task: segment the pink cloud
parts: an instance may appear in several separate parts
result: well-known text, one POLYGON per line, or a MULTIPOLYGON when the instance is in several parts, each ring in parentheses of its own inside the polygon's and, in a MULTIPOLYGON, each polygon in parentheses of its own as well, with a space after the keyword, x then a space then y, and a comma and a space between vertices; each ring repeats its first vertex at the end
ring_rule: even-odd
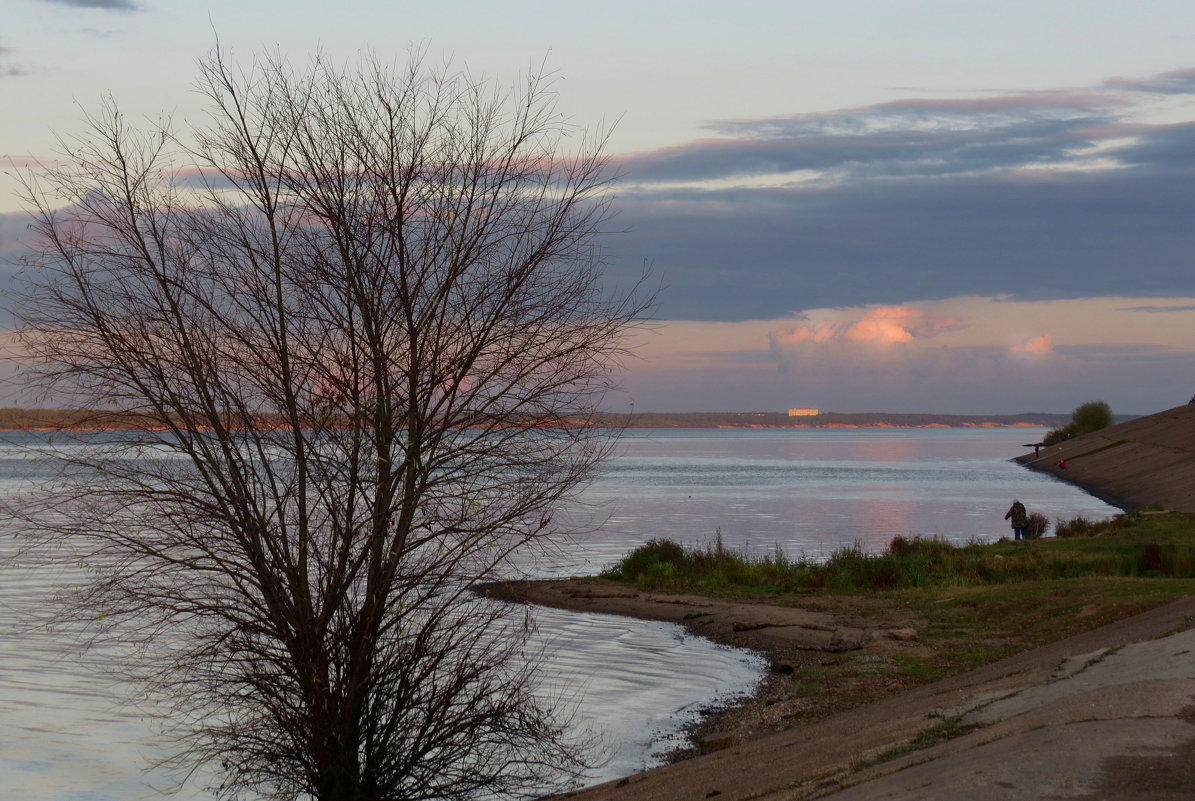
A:
POLYGON ((908 306, 884 306, 867 309, 858 319, 822 322, 772 333, 770 339, 774 346, 794 345, 806 342, 821 343, 841 341, 884 347, 900 343, 910 343, 916 340, 930 339, 958 327, 961 322, 956 317, 933 315, 908 306))
POLYGON ((839 336, 841 325, 834 323, 819 323, 806 326, 800 326, 796 328, 770 333, 769 337, 773 345, 794 345, 806 342, 822 343, 833 340, 839 336))
POLYGON ((1054 353, 1053 341, 1051 335, 1039 335, 1031 338, 1021 344, 1012 347, 1010 351, 1015 354, 1025 354, 1039 356, 1048 356, 1054 353))
POLYGON ((965 318, 905 305, 846 310, 827 310, 820 313, 830 317, 768 335, 772 352, 782 375, 803 393, 857 393, 863 396, 882 397, 894 391, 910 391, 919 386, 948 387, 1018 381, 1027 382, 1049 378, 1043 357, 1053 354, 1053 342, 1048 335, 1037 335, 1014 347, 985 342, 942 335, 971 329, 976 320, 964 325, 965 318), (1040 370, 1025 362, 1026 355, 1041 363, 1040 370))
POLYGON ((867 342, 883 345, 911 342, 914 338, 911 332, 897 321, 883 318, 866 318, 849 327, 844 334, 845 339, 857 342, 867 342))
POLYGON ((849 327, 844 335, 847 340, 869 342, 883 345, 929 338, 953 329, 958 325, 958 318, 931 315, 917 309, 905 306, 884 306, 868 310, 859 321, 849 327))

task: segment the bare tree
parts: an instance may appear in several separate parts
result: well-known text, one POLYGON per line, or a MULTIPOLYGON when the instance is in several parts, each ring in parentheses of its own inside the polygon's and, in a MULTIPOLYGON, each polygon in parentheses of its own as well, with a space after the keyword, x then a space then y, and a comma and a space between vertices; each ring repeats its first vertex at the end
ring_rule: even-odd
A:
POLYGON ((44 245, 16 307, 38 387, 63 406, 115 411, 139 433, 90 438, 58 453, 69 462, 59 488, 25 501, 26 533, 64 544, 94 572, 77 605, 94 632, 132 644, 132 668, 170 708, 181 738, 173 766, 218 765, 222 794, 353 799, 467 798, 481 791, 512 796, 581 767, 580 753, 537 687, 523 612, 471 597, 469 584, 497 576, 517 550, 549 542, 559 533, 552 514, 581 487, 610 447, 608 432, 591 425, 631 328, 649 305, 637 288, 615 295, 602 287, 602 258, 594 240, 608 222, 608 174, 599 138, 582 135, 560 119, 542 73, 514 92, 415 59, 399 72, 368 57, 356 68, 335 68, 318 58, 299 71, 276 55, 239 70, 218 50, 201 64, 199 88, 211 102, 211 119, 177 136, 167 123, 137 131, 111 102, 89 120, 89 134, 63 142, 63 164, 27 175, 27 197, 44 245))

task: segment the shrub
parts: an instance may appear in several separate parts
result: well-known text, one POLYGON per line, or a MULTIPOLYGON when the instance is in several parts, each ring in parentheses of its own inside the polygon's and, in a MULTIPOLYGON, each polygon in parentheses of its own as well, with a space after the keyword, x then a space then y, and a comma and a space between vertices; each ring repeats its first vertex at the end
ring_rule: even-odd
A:
POLYGON ((1065 521, 1060 518, 1055 521, 1055 536, 1060 537, 1089 536, 1115 536, 1118 531, 1130 529, 1139 523, 1141 519, 1139 515, 1133 514, 1129 515, 1119 514, 1112 518, 1098 521, 1090 521, 1080 515, 1069 521, 1065 521))
POLYGON ((1112 424, 1113 420, 1112 410, 1105 401, 1091 401, 1078 406, 1072 413, 1072 422, 1064 426, 1052 429, 1043 437, 1043 444, 1047 446, 1053 445, 1076 436, 1100 430, 1112 424))
POLYGON ((628 581, 635 582, 651 577, 661 577, 675 572, 675 567, 686 560, 685 549, 678 543, 665 539, 653 539, 632 551, 617 564, 610 574, 628 581), (665 565, 673 569, 668 570, 665 565))
POLYGON ((1027 534, 1029 539, 1037 539, 1042 537, 1049 526, 1049 519, 1043 514, 1035 512, 1028 516, 1027 534))
POLYGON ((868 554, 859 543, 832 553, 825 565, 825 586, 838 589, 860 588, 881 589, 892 589, 900 584, 900 571, 895 559, 890 555, 876 555, 868 554))
POLYGON ((1075 435, 1073 423, 1066 426, 1054 428, 1047 432, 1042 441, 1042 445, 1049 446, 1055 445, 1072 437, 1075 435))
POLYGON ((1081 516, 1077 516, 1069 521, 1066 521, 1060 518, 1055 521, 1055 536, 1062 538, 1081 536, 1092 536, 1095 532, 1093 523, 1081 516))
POLYGON ((1105 428, 1112 424, 1113 417, 1110 405, 1103 401, 1093 401, 1082 404, 1072 412, 1072 421, 1079 433, 1088 433, 1105 428))

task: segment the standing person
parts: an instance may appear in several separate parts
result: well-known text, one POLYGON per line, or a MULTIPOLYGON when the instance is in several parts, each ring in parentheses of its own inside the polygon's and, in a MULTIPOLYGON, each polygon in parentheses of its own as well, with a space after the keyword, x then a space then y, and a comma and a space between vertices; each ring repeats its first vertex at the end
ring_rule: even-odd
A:
POLYGON ((1004 517, 1008 521, 1011 517, 1011 524, 1014 534, 1014 540, 1028 539, 1027 529, 1028 523, 1028 517, 1026 507, 1018 500, 1014 498, 1014 502, 1004 517))

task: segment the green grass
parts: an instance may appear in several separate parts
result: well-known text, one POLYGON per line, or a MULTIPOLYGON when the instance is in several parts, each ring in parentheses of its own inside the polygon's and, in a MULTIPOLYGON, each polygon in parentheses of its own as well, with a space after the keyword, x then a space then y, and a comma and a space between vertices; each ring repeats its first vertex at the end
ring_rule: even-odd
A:
POLYGON ((816 590, 850 593, 914 589, 982 587, 1049 581, 1101 578, 1195 579, 1195 516, 1170 513, 1122 515, 1107 521, 1058 521, 1056 529, 1065 536, 1034 540, 956 545, 936 537, 897 537, 883 553, 868 553, 858 544, 837 550, 826 561, 789 557, 779 550, 760 556, 723 548, 720 535, 714 544, 687 548, 671 540, 654 540, 636 549, 602 574, 606 578, 629 582, 643 589, 703 592, 710 594, 781 594, 816 590))

